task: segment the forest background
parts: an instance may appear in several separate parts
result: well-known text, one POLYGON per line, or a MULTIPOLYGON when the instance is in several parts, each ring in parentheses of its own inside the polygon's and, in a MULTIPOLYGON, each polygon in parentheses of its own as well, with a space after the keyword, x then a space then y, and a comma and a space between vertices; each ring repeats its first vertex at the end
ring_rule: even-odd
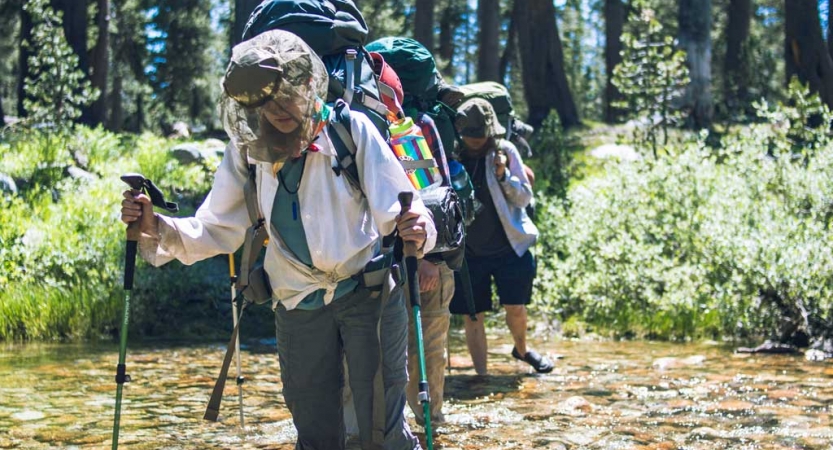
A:
MULTIPOLYGON (((444 78, 458 84, 492 80, 508 86, 517 115, 538 129, 532 141, 540 238, 534 312, 542 329, 577 337, 591 332, 621 338, 775 340, 833 351, 833 149, 830 144, 833 68, 829 1, 809 0, 357 0, 373 39, 394 35, 414 37, 434 52, 444 78)), ((3 188, 0 239, 0 340, 97 338, 116 334, 122 297, 123 228, 117 218, 121 172, 142 172, 183 205, 183 214, 191 214, 207 192, 225 138, 216 115, 219 80, 255 0, 0 0, 0 114, 6 124, 0 139, 0 184, 3 188)), ((188 269, 173 263, 161 271, 140 267, 134 296, 132 333, 148 336, 225 336, 229 327, 227 258, 216 258, 188 269)))

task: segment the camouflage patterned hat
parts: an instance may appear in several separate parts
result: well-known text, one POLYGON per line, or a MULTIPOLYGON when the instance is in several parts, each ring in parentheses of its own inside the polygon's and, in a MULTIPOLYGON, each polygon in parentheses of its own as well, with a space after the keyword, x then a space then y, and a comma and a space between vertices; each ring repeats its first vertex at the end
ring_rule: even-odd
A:
POLYGON ((464 125, 458 131, 461 136, 478 138, 489 137, 500 137, 505 135, 506 131, 504 127, 498 122, 497 117, 493 108, 489 102, 480 98, 474 98, 465 102, 456 109, 465 116, 465 120, 461 121, 464 125))

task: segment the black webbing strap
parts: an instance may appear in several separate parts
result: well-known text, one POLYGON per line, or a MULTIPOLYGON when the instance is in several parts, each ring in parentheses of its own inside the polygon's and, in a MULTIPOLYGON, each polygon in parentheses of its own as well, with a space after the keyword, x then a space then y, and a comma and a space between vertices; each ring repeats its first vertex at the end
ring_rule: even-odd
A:
POLYGON ((237 291, 243 291, 250 283, 249 276, 251 271, 254 266, 267 239, 268 234, 262 218, 257 222, 247 229, 240 266, 239 273, 236 284, 237 291))
POLYGON ((147 193, 150 198, 153 205, 167 210, 171 212, 178 212, 178 205, 173 202, 169 202, 164 199, 164 196, 159 188, 149 179, 145 179, 145 189, 147 193))
POLYGON ((232 333, 222 365, 220 373, 216 381, 207 407, 204 416, 204 420, 214 421, 218 421, 219 412, 228 371, 235 352, 235 345, 243 312, 248 304, 247 302, 242 302, 237 323, 232 333))
POLYGON ((337 175, 344 175, 349 183, 360 192, 364 195, 359 178, 358 170, 355 159, 357 149, 350 130, 351 123, 349 106, 342 100, 337 100, 332 108, 334 113, 333 120, 329 123, 330 129, 335 133, 330 133, 330 137, 333 143, 337 157, 338 162, 338 166, 333 168, 337 175))

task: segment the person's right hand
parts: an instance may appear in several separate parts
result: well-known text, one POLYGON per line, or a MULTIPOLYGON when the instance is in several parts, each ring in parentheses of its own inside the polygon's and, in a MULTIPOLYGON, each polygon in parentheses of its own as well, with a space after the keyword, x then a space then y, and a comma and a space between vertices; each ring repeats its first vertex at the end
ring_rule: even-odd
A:
POLYGON ((124 201, 122 201, 121 220, 125 223, 129 224, 138 220, 141 232, 152 236, 157 234, 157 227, 158 217, 154 214, 152 204, 150 198, 139 191, 133 190, 127 190, 123 192, 124 201))

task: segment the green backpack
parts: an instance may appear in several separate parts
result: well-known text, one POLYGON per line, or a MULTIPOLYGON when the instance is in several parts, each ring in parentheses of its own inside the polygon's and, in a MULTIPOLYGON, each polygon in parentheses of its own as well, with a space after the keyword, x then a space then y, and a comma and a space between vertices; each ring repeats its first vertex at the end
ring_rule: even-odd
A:
POLYGON ((428 114, 434 122, 446 153, 449 154, 454 150, 457 137, 454 125, 455 111, 448 105, 443 104, 439 99, 444 88, 442 78, 437 70, 434 58, 430 51, 414 39, 399 37, 385 37, 369 43, 366 47, 367 51, 378 53, 383 57, 385 61, 398 75, 404 92, 403 108, 406 114, 416 120, 419 113, 423 112, 428 114))

